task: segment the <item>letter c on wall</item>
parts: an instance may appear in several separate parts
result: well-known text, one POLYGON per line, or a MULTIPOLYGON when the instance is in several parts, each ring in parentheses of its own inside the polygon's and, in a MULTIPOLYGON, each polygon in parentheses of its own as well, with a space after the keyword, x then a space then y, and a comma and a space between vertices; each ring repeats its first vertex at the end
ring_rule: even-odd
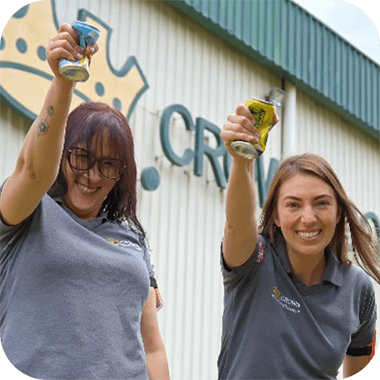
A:
POLYGON ((194 151, 190 149, 186 149, 182 156, 178 156, 174 151, 170 143, 169 136, 169 130, 171 118, 173 113, 177 113, 181 115, 185 123, 186 129, 190 131, 194 129, 194 124, 190 112, 183 105, 175 104, 170 106, 166 107, 161 118, 160 125, 160 134, 161 144, 164 152, 167 158, 174 164, 178 166, 185 166, 190 164, 194 157, 194 151))

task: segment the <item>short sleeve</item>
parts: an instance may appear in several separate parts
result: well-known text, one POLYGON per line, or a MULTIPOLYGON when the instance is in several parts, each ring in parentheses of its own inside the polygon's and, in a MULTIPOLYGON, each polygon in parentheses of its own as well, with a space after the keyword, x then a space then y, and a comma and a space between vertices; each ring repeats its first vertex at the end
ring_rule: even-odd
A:
POLYGON ((360 348, 373 344, 375 337, 376 324, 377 316, 375 296, 375 292, 373 286, 369 277, 365 275, 367 277, 364 284, 362 285, 363 287, 361 294, 359 319, 360 323, 357 330, 352 334, 351 338, 351 342, 347 351, 348 356, 351 353, 356 352, 360 348))
POLYGON ((139 238, 140 240, 140 244, 142 248, 143 252, 143 258, 145 263, 150 277, 154 277, 155 273, 154 271, 154 267, 152 264, 151 260, 151 256, 148 244, 146 239, 141 235, 139 238))
POLYGON ((221 265, 222 273, 224 281, 225 288, 227 291, 229 287, 235 287, 239 283, 245 278, 251 280, 259 269, 260 269, 261 265, 265 259, 265 256, 267 251, 265 238, 260 234, 254 251, 249 259, 245 263, 238 267, 232 268, 228 267, 224 260, 223 253, 223 242, 221 248, 221 265))
POLYGON ((156 307, 157 311, 161 309, 163 306, 163 299, 155 276, 154 267, 151 262, 151 256, 149 247, 147 241, 141 237, 143 250, 144 252, 144 260, 146 264, 149 273, 150 279, 150 287, 151 287, 155 290, 156 300, 156 307))
MULTIPOLYGON (((17 226, 10 226, 4 223, 4 222, 0 214, 0 260, 2 272, 5 268, 7 266, 12 255, 11 254, 15 249, 19 245, 20 245, 27 234, 29 228, 33 217, 33 214, 17 226)), ((1 196, 1 192, 5 182, 0 186, 0 198, 1 196)))

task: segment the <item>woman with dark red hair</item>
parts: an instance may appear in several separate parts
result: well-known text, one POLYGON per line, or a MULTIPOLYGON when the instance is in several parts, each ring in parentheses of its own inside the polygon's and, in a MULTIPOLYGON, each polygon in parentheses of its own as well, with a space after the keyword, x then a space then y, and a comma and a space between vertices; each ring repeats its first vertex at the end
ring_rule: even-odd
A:
POLYGON ((0 200, 1 224, 0 335, 4 352, 15 367, 29 376, 47 379, 169 379, 169 373, 166 355, 157 320, 158 291, 143 229, 136 215, 136 167, 132 134, 126 119, 118 110, 101 103, 84 103, 68 114, 75 84, 61 76, 58 70, 58 62, 62 57, 74 61, 86 54, 91 56, 99 49, 95 44, 84 52, 79 48, 76 34, 70 25, 63 23, 57 36, 50 40, 47 47, 47 59, 54 75, 41 112, 29 130, 13 173, 2 186, 0 200))

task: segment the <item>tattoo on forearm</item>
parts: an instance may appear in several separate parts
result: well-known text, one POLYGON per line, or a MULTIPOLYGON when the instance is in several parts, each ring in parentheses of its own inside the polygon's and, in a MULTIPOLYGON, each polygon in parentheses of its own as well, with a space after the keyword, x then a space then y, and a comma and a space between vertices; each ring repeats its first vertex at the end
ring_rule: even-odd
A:
POLYGON ((54 115, 54 108, 53 106, 49 106, 47 109, 47 115, 40 123, 38 130, 38 134, 39 136, 47 133, 48 129, 49 129, 48 118, 54 115))

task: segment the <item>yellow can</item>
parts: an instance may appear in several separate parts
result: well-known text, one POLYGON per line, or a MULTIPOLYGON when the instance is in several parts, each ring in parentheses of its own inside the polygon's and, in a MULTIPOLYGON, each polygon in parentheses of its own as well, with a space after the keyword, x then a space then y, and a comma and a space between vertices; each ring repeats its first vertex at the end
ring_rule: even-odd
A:
POLYGON ((247 159, 252 159, 257 158, 265 151, 269 132, 273 127, 273 123, 275 107, 273 103, 259 99, 255 98, 246 101, 245 105, 251 112, 255 119, 255 123, 254 125, 258 130, 260 134, 260 141, 257 143, 253 143, 246 141, 240 141, 236 140, 231 142, 231 148, 239 155, 247 159))

